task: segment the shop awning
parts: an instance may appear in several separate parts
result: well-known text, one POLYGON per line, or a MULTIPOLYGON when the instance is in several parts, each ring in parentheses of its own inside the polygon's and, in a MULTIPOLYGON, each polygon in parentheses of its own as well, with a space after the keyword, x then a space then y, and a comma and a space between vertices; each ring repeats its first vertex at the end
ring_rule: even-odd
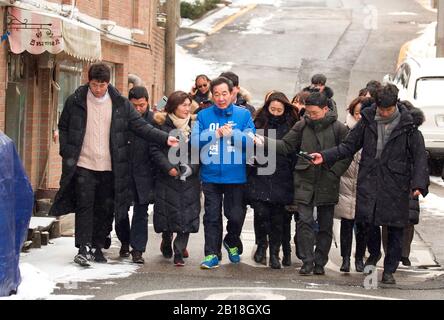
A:
POLYGON ((59 53, 63 51, 70 55, 82 60, 91 61, 101 60, 101 47, 100 32, 88 25, 53 14, 45 12, 24 10, 16 7, 8 7, 8 31, 10 32, 9 39, 11 51, 17 54, 27 51, 33 54, 40 54, 47 51, 53 54, 59 53))

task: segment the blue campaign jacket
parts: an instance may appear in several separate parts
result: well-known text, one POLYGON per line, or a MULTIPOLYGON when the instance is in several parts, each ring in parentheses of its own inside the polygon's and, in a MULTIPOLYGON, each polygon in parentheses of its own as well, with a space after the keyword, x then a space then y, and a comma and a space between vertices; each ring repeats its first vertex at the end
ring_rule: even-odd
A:
POLYGON ((214 105, 199 112, 198 116, 192 131, 192 144, 195 150, 199 147, 201 168, 200 175, 203 183, 232 184, 244 184, 247 182, 246 171, 246 146, 252 147, 252 139, 247 134, 255 133, 255 127, 249 111, 233 104, 224 109, 220 109, 214 105), (216 139, 215 132, 217 128, 226 124, 230 122, 233 126, 233 134, 231 138, 224 138, 216 139))

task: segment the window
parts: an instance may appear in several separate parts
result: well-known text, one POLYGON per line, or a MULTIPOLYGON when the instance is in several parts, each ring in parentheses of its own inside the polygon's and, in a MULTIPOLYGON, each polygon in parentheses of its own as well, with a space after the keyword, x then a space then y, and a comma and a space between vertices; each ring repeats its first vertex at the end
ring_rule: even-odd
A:
POLYGON ((59 77, 58 84, 60 88, 57 99, 58 99, 57 109, 58 115, 57 119, 59 118, 63 109, 64 104, 69 95, 70 95, 80 86, 81 82, 81 75, 83 67, 82 62, 72 62, 67 60, 59 63, 59 77))
POLYGON ((430 77, 428 78, 421 78, 417 80, 414 96, 415 99, 420 100, 424 100, 437 102, 443 99, 441 96, 444 91, 444 77, 430 77))

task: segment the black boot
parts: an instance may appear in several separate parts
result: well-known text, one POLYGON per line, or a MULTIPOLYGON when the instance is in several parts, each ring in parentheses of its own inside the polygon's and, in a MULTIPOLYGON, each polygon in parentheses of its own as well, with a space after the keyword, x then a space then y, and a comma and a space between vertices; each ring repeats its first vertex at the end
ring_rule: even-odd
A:
POLYGON ((279 246, 270 247, 270 253, 269 266, 273 269, 281 269, 281 264, 279 258, 279 246))
POLYGON ((258 246, 254 255, 254 261, 261 264, 266 265, 266 256, 267 244, 258 244, 258 246))
POLYGON ((355 266, 356 272, 363 272, 364 270, 364 263, 363 258, 356 258, 355 256, 355 266))
POLYGON ((343 261, 341 266, 340 269, 341 272, 350 272, 350 257, 343 257, 343 261))
POLYGON ((283 254, 282 265, 285 266, 291 266, 292 262, 291 261, 291 248, 290 243, 283 243, 282 246, 283 254))

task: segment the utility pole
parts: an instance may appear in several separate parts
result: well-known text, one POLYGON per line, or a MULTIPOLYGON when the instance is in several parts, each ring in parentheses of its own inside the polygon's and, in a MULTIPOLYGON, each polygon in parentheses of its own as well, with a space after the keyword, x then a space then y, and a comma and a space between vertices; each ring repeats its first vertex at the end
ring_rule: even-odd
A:
POLYGON ((437 57, 444 57, 444 0, 437 0, 437 24, 436 35, 437 57))
POLYGON ((165 40, 165 93, 168 97, 168 95, 175 91, 175 51, 176 39, 177 31, 179 27, 180 17, 180 0, 166 0, 166 12, 167 16, 165 40))

